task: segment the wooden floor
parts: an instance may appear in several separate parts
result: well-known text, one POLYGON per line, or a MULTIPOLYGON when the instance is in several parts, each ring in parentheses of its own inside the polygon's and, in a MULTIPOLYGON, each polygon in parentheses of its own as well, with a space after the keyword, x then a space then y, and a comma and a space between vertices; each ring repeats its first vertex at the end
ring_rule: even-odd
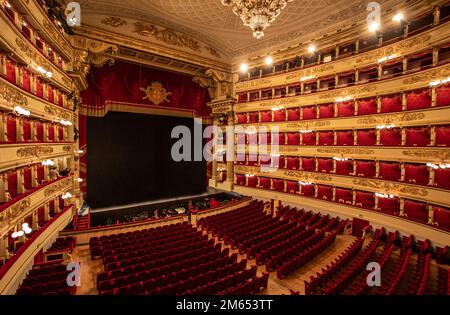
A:
MULTIPOLYGON (((277 279, 276 272, 271 272, 269 279, 268 288, 259 294, 272 295, 290 295, 290 289, 297 291, 304 295, 304 280, 308 280, 310 276, 315 274, 332 261, 350 245, 357 238, 349 235, 339 235, 336 239, 335 243, 313 260, 282 280, 277 279)), ((73 261, 81 262, 81 285, 77 290, 77 295, 94 295, 98 294, 96 287, 96 276, 104 270, 101 259, 91 260, 88 245, 82 245, 75 248, 72 254, 73 261)), ((265 265, 258 267, 258 275, 261 275, 265 270, 265 265)), ((247 268, 256 264, 254 259, 247 262, 247 268)), ((246 255, 238 255, 238 261, 246 258, 246 255)), ((237 250, 230 250, 231 253, 238 252, 237 250)), ((230 247, 223 245, 223 248, 230 247)), ((219 242, 216 237, 215 242, 219 242)))

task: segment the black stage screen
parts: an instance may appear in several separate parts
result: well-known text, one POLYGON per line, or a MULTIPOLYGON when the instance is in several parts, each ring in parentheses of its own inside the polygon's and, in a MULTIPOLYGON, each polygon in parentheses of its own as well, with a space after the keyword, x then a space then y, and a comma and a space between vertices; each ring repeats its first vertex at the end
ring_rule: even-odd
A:
POLYGON ((206 161, 194 161, 194 120, 190 118, 184 118, 111 112, 101 118, 88 117, 87 126, 87 175, 88 203, 93 208, 106 207, 134 203, 164 198, 203 193, 206 189, 206 161), (172 129, 180 125, 188 127, 191 133, 191 143, 192 161, 175 162, 172 158, 171 153, 172 145, 179 140, 171 138, 172 129))

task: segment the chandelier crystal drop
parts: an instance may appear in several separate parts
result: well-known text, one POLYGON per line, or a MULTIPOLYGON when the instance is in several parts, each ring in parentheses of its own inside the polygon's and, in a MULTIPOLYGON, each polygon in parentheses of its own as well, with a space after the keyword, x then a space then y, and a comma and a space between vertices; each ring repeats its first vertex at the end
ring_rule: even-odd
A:
POLYGON ((221 0, 221 3, 226 6, 232 7, 233 13, 240 17, 244 25, 250 27, 253 31, 253 36, 258 39, 264 36, 264 31, 279 15, 286 6, 288 2, 291 2, 295 0, 221 0))

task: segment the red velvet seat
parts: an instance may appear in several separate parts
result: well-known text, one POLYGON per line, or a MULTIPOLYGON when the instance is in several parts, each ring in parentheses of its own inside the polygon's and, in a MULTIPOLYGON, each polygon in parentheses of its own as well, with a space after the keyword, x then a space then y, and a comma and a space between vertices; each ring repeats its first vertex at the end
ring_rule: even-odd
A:
POLYGON ((287 113, 288 121, 296 121, 300 120, 300 112, 299 108, 289 108, 288 110, 287 108, 287 113))
POLYGON ((258 143, 258 133, 250 133, 252 134, 247 134, 247 144, 252 145, 257 145, 258 143))
POLYGON ((12 60, 8 58, 7 57, 6 64, 6 79, 13 84, 16 84, 16 63, 12 60))
POLYGON ((395 95, 385 96, 381 98, 381 113, 397 112, 402 111, 402 96, 401 94, 397 94, 395 95))
POLYGON ((24 69, 22 69, 22 88, 27 91, 30 92, 31 86, 31 74, 28 70, 24 69))
POLYGON ((399 198, 394 197, 396 198, 378 198, 378 207, 380 211, 394 215, 399 215, 400 209, 400 202, 399 198))
POLYGON ((273 184, 273 189, 277 191, 284 191, 284 180, 278 179, 274 179, 272 180, 273 184))
POLYGON ((302 136, 302 145, 312 146, 316 145, 316 133, 314 132, 310 132, 312 133, 304 133, 300 136, 302 136))
POLYGON ((250 176, 252 177, 248 177, 247 180, 247 186, 250 187, 256 187, 257 183, 257 177, 255 176, 250 176))
POLYGON ((286 168, 292 170, 298 170, 299 168, 299 158, 297 157, 287 157, 286 168))
POLYGON ((377 100, 374 96, 374 98, 370 98, 362 99, 358 100, 358 115, 369 115, 376 114, 377 112, 377 100))
POLYGON ((450 210, 447 208, 435 206, 433 206, 433 221, 437 223, 439 228, 444 228, 442 229, 450 230, 450 210))
POLYGON ((411 219, 416 221, 420 221, 425 223, 428 222, 428 216, 429 216, 427 207, 426 203, 418 202, 409 200, 405 200, 404 205, 404 212, 407 216, 408 219, 411 219))
POLYGON ((450 146, 450 126, 446 125, 444 126, 436 126, 435 131, 436 129, 436 145, 439 146, 446 146, 446 147, 450 146))
POLYGON ((261 114, 261 122, 271 122, 272 120, 272 115, 271 111, 262 111, 261 114))
POLYGON ((439 187, 437 188, 450 189, 450 169, 443 169, 439 168, 439 169, 434 170, 435 178, 435 186, 439 187))
POLYGON ((245 113, 238 113, 237 116, 237 123, 240 124, 246 124, 247 122, 247 114, 245 113))
POLYGON ((380 144, 383 146, 401 146, 402 140, 401 130, 398 128, 394 128, 392 129, 386 129, 380 130, 380 144))
POLYGON ((337 131, 336 133, 337 141, 338 142, 336 142, 338 146, 350 146, 354 145, 354 135, 353 131, 337 131))
POLYGON ((333 190, 331 186, 318 185, 317 192, 317 198, 320 199, 331 201, 332 201, 333 195, 333 190))
POLYGON ((237 133, 237 144, 240 145, 245 145, 246 143, 246 134, 244 133, 237 133))
POLYGON ((258 163, 258 155, 254 154, 249 154, 247 157, 247 165, 252 166, 256 166, 258 163))
POLYGON ((336 188, 335 201, 339 203, 346 204, 352 204, 353 197, 353 193, 351 189, 336 188))
POLYGON ((334 144, 334 133, 331 131, 322 131, 317 133, 319 134, 318 138, 318 145, 327 146, 325 145, 330 146, 334 144))
POLYGON ((355 201, 355 205, 364 208, 369 209, 373 209, 375 205, 374 193, 357 191, 356 194, 355 201))
POLYGON ((277 122, 281 122, 286 121, 286 110, 276 110, 278 111, 274 111, 274 121, 277 122))
POLYGON ((330 173, 333 169, 333 159, 319 158, 317 160, 318 166, 318 170, 319 172, 330 173))
POLYGON ((270 189, 271 183, 270 178, 263 177, 259 177, 259 182, 260 180, 259 184, 260 188, 266 189, 270 189))
POLYGON ((259 119, 259 115, 258 112, 251 112, 249 113, 248 114, 248 123, 258 123, 259 119))
POLYGON ((272 159, 272 167, 279 168, 283 169, 286 168, 286 158, 283 156, 273 156, 272 159))
POLYGON ((376 131, 374 130, 369 130, 358 130, 357 133, 357 144, 363 146, 372 146, 376 145, 376 131))
POLYGON ((356 161, 356 176, 370 177, 371 178, 375 177, 376 173, 376 163, 373 161, 356 161))
POLYGON ((287 133, 287 145, 299 145, 300 143, 300 135, 298 133, 294 132, 289 132, 291 133, 287 133))
POLYGON ((13 198, 17 197, 18 193, 17 185, 18 185, 17 181, 18 179, 17 172, 15 171, 11 171, 13 172, 8 173, 7 180, 8 186, 8 190, 12 198, 13 198))
POLYGON ((283 132, 279 132, 281 133, 273 133, 271 137, 271 143, 274 145, 276 141, 278 145, 285 145, 286 143, 286 134, 283 132))
POLYGON ((349 102, 344 102, 337 104, 337 116, 340 117, 354 116, 355 112, 355 108, 354 101, 347 101, 349 102))
POLYGON ((306 106, 302 108, 303 112, 303 114, 302 119, 305 120, 316 119, 317 117, 317 113, 316 106, 306 106))
POLYGON ((271 143, 271 134, 269 133, 259 133, 259 144, 265 144, 267 145, 271 143))
POLYGON ((423 185, 428 185, 429 181, 429 170, 427 166, 422 164, 405 164, 405 182, 414 184, 423 185))
POLYGON ((400 164, 395 162, 380 162, 379 177, 381 179, 392 181, 399 181, 401 178, 401 171, 400 164))
POLYGON ((315 158, 311 158, 303 157, 301 158, 302 164, 301 163, 302 167, 301 169, 304 171, 311 171, 311 172, 316 170, 316 162, 315 158))
POLYGON ((414 110, 427 108, 431 107, 431 93, 430 89, 427 88, 427 89, 415 91, 411 92, 407 94, 407 110, 414 110))
POLYGON ((333 118, 334 116, 334 104, 324 104, 319 106, 319 118, 333 118))
POLYGON ((299 191, 299 186, 298 182, 292 181, 287 181, 286 184, 286 192, 290 193, 295 194, 299 191))
POLYGON ((430 143, 430 129, 427 127, 418 127, 416 128, 406 128, 406 146, 417 146, 421 147, 428 146, 430 143))
POLYGON ((239 174, 237 174, 236 177, 236 184, 239 185, 245 185, 245 175, 239 174))
POLYGON ((353 161, 351 160, 347 160, 345 161, 335 161, 336 165, 336 174, 339 175, 345 175, 347 176, 352 174, 353 172, 353 161))
POLYGON ((450 84, 447 84, 436 88, 436 106, 445 106, 450 105, 450 84))
POLYGON ((7 138, 8 142, 14 143, 17 142, 17 118, 13 116, 8 116, 7 119, 7 124, 6 128, 7 132, 7 138))
POLYGON ((302 185, 301 188, 301 195, 303 195, 307 197, 314 197, 315 195, 315 186, 313 185, 302 185))

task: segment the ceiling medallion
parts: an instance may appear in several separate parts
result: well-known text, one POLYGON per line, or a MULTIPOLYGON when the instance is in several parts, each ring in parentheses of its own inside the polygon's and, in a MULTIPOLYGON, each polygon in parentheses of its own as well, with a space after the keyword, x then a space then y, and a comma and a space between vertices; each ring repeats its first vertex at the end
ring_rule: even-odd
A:
POLYGON ((253 31, 253 36, 259 39, 264 36, 264 30, 277 18, 288 2, 291 2, 295 0, 220 0, 223 5, 226 6, 232 7, 233 13, 240 17, 244 25, 250 27, 253 31))

